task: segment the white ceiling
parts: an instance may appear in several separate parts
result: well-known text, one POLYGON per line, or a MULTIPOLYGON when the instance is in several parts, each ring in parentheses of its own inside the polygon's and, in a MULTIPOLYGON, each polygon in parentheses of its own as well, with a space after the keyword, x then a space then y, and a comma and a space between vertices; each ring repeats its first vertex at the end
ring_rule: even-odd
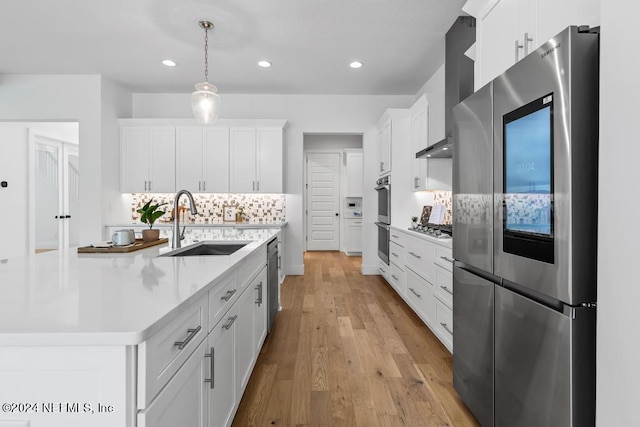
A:
POLYGON ((103 74, 135 92, 192 92, 194 83, 204 80, 204 32, 196 23, 204 19, 214 23, 215 29, 209 32, 209 81, 217 85, 221 93, 387 94, 415 94, 444 61, 444 35, 461 11, 464 0, 0 0, 0 74, 103 74), (270 69, 258 68, 256 61, 266 58, 274 64, 270 69), (360 70, 349 69, 348 63, 355 59, 365 62, 360 70), (160 63, 166 57, 179 64, 172 69, 160 63))

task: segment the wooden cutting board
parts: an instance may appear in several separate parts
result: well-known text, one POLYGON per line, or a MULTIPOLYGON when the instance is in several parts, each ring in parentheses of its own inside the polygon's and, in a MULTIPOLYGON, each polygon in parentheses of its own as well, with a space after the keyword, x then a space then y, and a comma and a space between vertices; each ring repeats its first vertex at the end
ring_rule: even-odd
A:
POLYGON ((125 246, 116 246, 108 248, 99 248, 91 246, 82 247, 78 247, 77 252, 80 253, 126 253, 131 252, 150 247, 163 244, 168 242, 169 238, 162 238, 155 241, 145 242, 141 239, 137 239, 133 245, 125 246))

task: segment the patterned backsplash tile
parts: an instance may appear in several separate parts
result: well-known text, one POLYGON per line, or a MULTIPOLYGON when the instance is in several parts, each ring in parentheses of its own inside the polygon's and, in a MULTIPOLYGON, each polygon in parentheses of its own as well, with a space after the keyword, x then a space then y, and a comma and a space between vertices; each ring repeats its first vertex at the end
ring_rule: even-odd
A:
POLYGON ((435 191, 433 193, 434 205, 444 205, 446 208, 446 210, 443 222, 445 224, 452 224, 452 191, 435 191))
MULTIPOLYGON (((286 222, 285 194, 259 194, 197 193, 193 195, 199 215, 188 215, 188 219, 180 218, 182 222, 193 224, 223 224, 223 206, 230 205, 244 208, 245 223, 256 224, 269 224, 286 222)), ((163 208, 167 213, 159 219, 158 223, 170 222, 171 212, 173 208, 174 193, 158 193, 154 194, 142 193, 133 193, 132 198, 132 205, 131 210, 133 222, 139 222, 140 215, 136 211, 146 203, 149 199, 153 199, 154 203, 168 203, 163 208)), ((181 197, 180 206, 188 209, 189 205, 187 197, 181 197)))

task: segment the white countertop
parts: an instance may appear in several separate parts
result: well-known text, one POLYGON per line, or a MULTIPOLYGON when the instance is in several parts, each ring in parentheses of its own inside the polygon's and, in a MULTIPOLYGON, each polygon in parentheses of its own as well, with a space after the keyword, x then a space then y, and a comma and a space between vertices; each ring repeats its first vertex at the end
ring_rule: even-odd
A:
POLYGON ((168 243, 125 254, 78 254, 76 248, 5 260, 0 263, 0 345, 133 345, 143 342, 155 331, 207 292, 211 283, 259 247, 265 244, 277 234, 278 229, 224 229, 196 233, 186 232, 182 248, 199 240, 227 240, 250 241, 249 245, 228 256, 157 257, 171 250, 168 243))
POLYGON ((427 241, 441 245, 448 248, 452 248, 453 242, 453 238, 439 238, 426 234, 422 232, 407 228, 401 228, 392 226, 393 229, 407 234, 413 236, 421 238, 427 241))
MULTIPOLYGON (((180 222, 180 228, 186 226, 187 229, 194 228, 245 228, 249 229, 262 228, 278 228, 286 226, 288 222, 269 223, 251 223, 247 222, 239 223, 234 222, 218 223, 186 223, 180 222)), ((104 227, 113 228, 122 228, 124 229, 134 227, 147 228, 149 225, 139 222, 134 223, 122 224, 113 224, 107 225, 104 227)), ((154 222, 154 228, 163 229, 172 228, 173 224, 172 222, 154 222)))

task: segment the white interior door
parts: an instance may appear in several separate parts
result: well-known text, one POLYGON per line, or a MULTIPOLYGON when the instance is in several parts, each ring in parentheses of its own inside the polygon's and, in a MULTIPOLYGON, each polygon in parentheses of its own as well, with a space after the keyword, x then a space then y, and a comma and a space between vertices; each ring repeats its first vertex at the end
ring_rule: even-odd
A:
POLYGON ((56 250, 78 245, 78 228, 75 219, 79 206, 79 151, 77 145, 63 142, 35 135, 33 139, 34 155, 34 165, 33 208, 35 221, 34 228, 34 247, 36 253, 52 250, 56 250))
POLYGON ((308 153, 307 159, 307 250, 339 250, 340 240, 340 208, 339 204, 340 162, 340 155, 336 153, 308 153))

